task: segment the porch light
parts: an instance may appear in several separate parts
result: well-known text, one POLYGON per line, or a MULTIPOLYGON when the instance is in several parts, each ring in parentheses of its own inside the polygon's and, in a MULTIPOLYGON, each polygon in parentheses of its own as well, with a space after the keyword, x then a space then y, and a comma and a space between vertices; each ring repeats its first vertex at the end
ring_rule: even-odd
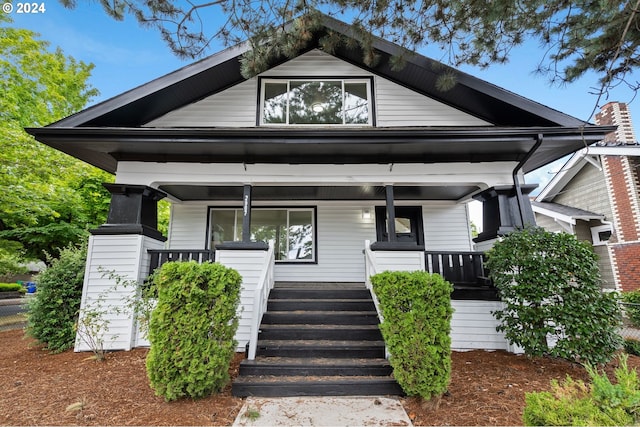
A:
POLYGON ((365 220, 370 220, 372 217, 371 209, 369 208, 363 208, 362 211, 362 219, 365 220))

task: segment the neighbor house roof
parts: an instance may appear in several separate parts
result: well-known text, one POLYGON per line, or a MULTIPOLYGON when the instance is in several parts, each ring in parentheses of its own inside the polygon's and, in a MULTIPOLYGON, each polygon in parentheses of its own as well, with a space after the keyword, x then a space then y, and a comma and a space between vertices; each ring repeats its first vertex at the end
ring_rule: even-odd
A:
MULTIPOLYGON (((335 50, 332 55, 431 98, 489 122, 494 126, 483 127, 456 127, 336 129, 208 128, 141 128, 148 122, 176 109, 224 90, 245 80, 240 73, 240 58, 250 47, 246 43, 229 48, 45 127, 28 129, 39 141, 113 173, 119 160, 173 161, 207 161, 214 158, 217 162, 336 163, 358 163, 490 161, 522 161, 541 137, 543 143, 526 162, 523 171, 528 172, 579 149, 583 144, 596 142, 615 128, 595 126, 464 73, 456 72, 456 85, 448 91, 437 90, 436 83, 440 75, 451 68, 417 53, 406 57, 406 64, 400 71, 389 66, 389 58, 402 52, 401 47, 377 38, 373 44, 382 58, 377 65, 369 67, 364 64, 362 50, 344 45, 335 50)), ((319 40, 328 31, 335 31, 349 37, 351 33, 349 25, 326 16, 323 27, 317 31, 305 51, 320 47, 319 40)), ((289 58, 275 59, 273 66, 286 62, 289 58)))
POLYGON ((577 220, 583 220, 587 221, 592 220, 605 220, 605 215, 600 214, 556 203, 533 201, 531 202, 534 212, 562 221, 566 223, 575 225, 577 220))
POLYGON ((593 145, 584 148, 572 154, 566 162, 537 196, 535 200, 542 202, 548 202, 553 200, 557 194, 561 192, 582 169, 586 164, 591 164, 596 167, 601 168, 598 160, 593 158, 600 155, 621 156, 640 156, 640 145, 593 145))

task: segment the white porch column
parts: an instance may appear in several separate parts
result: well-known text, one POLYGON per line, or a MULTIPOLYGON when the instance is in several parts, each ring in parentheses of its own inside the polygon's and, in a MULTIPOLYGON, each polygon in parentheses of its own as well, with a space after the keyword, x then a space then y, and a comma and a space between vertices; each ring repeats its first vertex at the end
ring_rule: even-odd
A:
POLYGON ((264 270, 268 255, 268 244, 255 244, 246 246, 234 245, 219 245, 216 251, 216 261, 225 266, 236 270, 242 276, 241 295, 240 305, 238 309, 240 318, 237 332, 235 337, 238 342, 236 351, 243 352, 250 339, 253 314, 255 309, 254 305, 256 288, 260 285, 260 280, 264 270))
MULTIPOLYGON (((112 195, 107 223, 91 231, 88 249, 80 313, 95 311, 109 322, 102 338, 105 350, 128 350, 135 346, 138 340, 137 325, 129 303, 138 296, 138 285, 147 277, 150 261, 147 249, 163 249, 165 239, 157 229, 157 201, 165 197, 164 193, 146 186, 119 184, 104 184, 112 195)), ((82 339, 81 334, 76 334, 75 351, 91 351, 90 345, 82 339)))

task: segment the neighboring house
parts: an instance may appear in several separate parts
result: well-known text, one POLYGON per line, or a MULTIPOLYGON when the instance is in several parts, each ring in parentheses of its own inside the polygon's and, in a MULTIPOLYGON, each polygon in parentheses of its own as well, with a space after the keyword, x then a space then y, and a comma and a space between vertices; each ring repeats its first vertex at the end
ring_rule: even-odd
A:
POLYGON ((627 105, 610 101, 596 117, 597 124, 617 126, 617 130, 607 135, 603 141, 574 153, 532 203, 537 224, 551 231, 565 231, 575 235, 581 240, 589 241, 597 254, 604 288, 626 291, 640 288, 640 214, 638 170, 640 166, 640 146, 636 141, 627 105))
MULTIPOLYGON (((589 124, 463 73, 456 73, 457 85, 448 91, 437 90, 436 80, 449 68, 420 54, 406 56, 406 65, 400 71, 389 66, 388 57, 404 52, 398 46, 379 39, 374 44, 380 59, 375 67, 364 65, 362 51, 349 45, 328 53, 318 48, 318 40, 329 31, 349 36, 349 25, 328 18, 297 58, 280 58, 262 74, 245 80, 240 73, 240 58, 249 46, 237 45, 43 128, 28 129, 39 141, 117 175, 116 184, 106 185, 113 195, 108 223, 91 232, 82 304, 86 305, 112 284, 101 271, 114 271, 124 277, 143 281, 150 267, 180 251, 235 267, 243 276, 242 318, 237 336, 240 350, 255 342, 263 304, 255 290, 265 283, 330 283, 339 288, 341 283, 367 283, 369 274, 386 270, 426 270, 441 272, 455 284, 452 335, 454 349, 508 349, 508 345, 490 313, 502 304, 486 288, 474 288, 483 283, 481 259, 472 241, 467 203, 474 198, 484 203, 483 233, 475 240, 486 249, 498 236, 535 219, 527 196, 534 186, 520 184, 523 174, 599 140, 614 128, 589 124), (165 239, 157 230, 156 201, 165 197, 172 201, 170 227, 165 239), (272 256, 265 241, 275 241, 272 256)), ((136 331, 135 318, 114 315, 106 344, 113 349, 126 349, 147 343, 136 331)), ((111 294, 108 300, 117 305, 119 295, 111 294)), ((79 342, 77 350, 87 349, 79 342)))

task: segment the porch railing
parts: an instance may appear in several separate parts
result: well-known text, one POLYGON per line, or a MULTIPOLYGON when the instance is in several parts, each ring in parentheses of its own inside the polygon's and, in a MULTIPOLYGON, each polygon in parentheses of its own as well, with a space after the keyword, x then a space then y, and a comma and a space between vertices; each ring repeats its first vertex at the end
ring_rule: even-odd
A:
POLYGON ((454 285, 453 299, 468 299, 491 300, 498 300, 499 298, 497 291, 489 277, 489 273, 484 264, 487 256, 482 252, 425 251, 425 269, 430 272, 439 274, 454 285))
POLYGON ((365 284, 371 295, 380 321, 381 322, 384 320, 381 311, 378 298, 374 291, 370 278, 378 273, 377 266, 373 252, 370 248, 370 241, 366 239, 365 244, 364 252, 365 258, 365 284))
POLYGON ((266 255, 261 274, 254 292, 253 313, 251 323, 250 336, 247 356, 248 360, 254 360, 256 355, 259 330, 263 315, 267 308, 268 296, 270 291, 274 285, 274 268, 275 262, 274 247, 274 243, 270 241, 268 251, 266 255))
POLYGON ((172 261, 189 261, 194 260, 200 263, 211 261, 211 262, 215 261, 215 252, 210 250, 192 249, 183 249, 161 250, 149 249, 148 252, 150 255, 150 265, 148 274, 151 275, 157 268, 161 267, 164 263, 172 261))

